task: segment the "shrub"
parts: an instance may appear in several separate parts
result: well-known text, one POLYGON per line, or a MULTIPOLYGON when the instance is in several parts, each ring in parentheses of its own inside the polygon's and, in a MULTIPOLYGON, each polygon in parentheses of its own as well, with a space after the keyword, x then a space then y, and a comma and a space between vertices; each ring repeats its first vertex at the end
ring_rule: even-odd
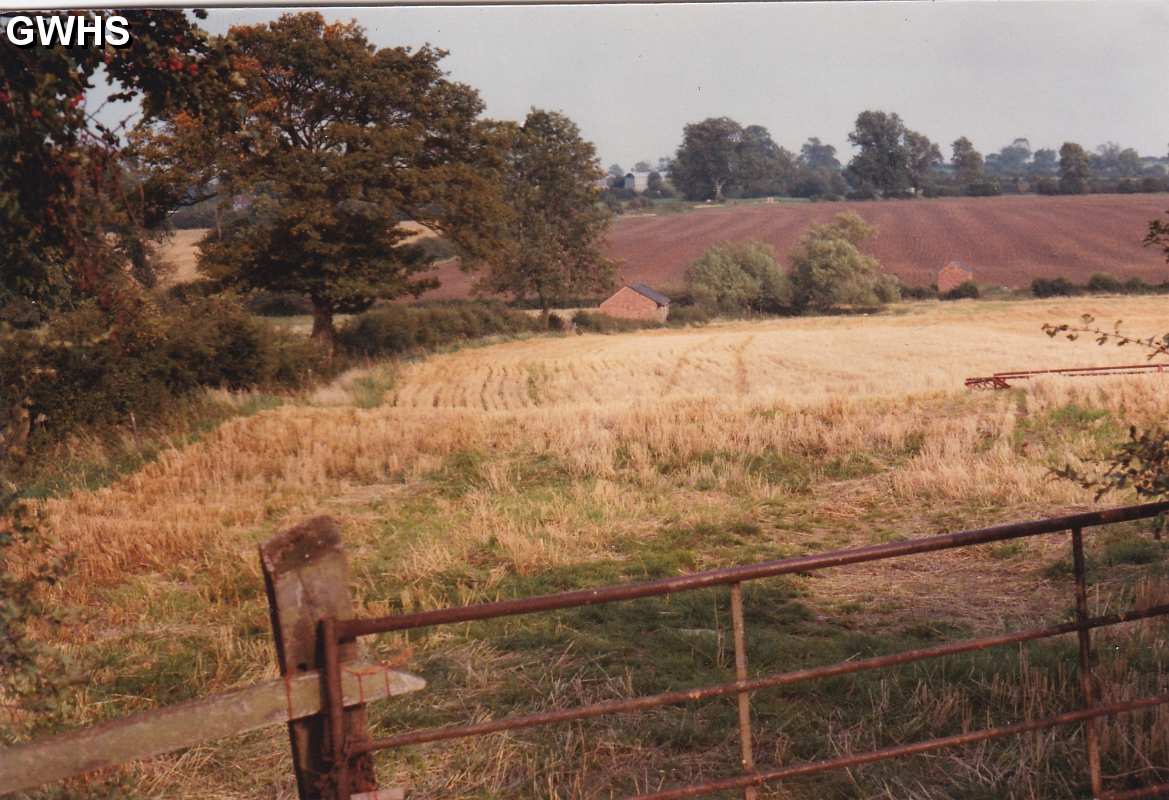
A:
POLYGON ((0 324, 7 324, 17 329, 26 330, 40 326, 44 320, 42 310, 36 303, 24 298, 16 297, 1 305, 0 306, 0 324))
POLYGON ((1060 277, 1055 279, 1037 278, 1032 281, 1030 290, 1033 297, 1042 298, 1061 296, 1072 296, 1078 293, 1077 287, 1065 278, 1060 277))
POLYGON ((425 305, 388 304, 364 313, 346 323, 339 332, 339 345, 348 352, 364 356, 395 355, 488 335, 513 334, 540 330, 547 324, 538 318, 506 307, 499 303, 477 302, 461 302, 425 305))
POLYGON ((746 312, 775 312, 791 306, 793 299, 792 284, 777 262, 774 249, 766 243, 754 241, 718 243, 687 268, 686 277, 688 290, 695 303, 708 310, 732 314, 746 312))
POLYGON ((608 334, 626 332, 656 327, 660 327, 660 323, 654 321, 629 319, 615 317, 599 312, 578 311, 573 320, 578 331, 608 334))
POLYGON ((972 281, 964 281, 964 282, 939 296, 943 300, 976 299, 980 297, 980 291, 976 283, 972 281))
POLYGON ((899 283, 891 276, 881 273, 876 259, 860 252, 858 245, 877 230, 855 214, 847 212, 836 215, 832 222, 810 227, 789 255, 796 308, 824 311, 840 305, 872 306, 896 300, 900 294, 899 283))
POLYGON ((1036 190, 1038 194, 1045 195, 1057 195, 1061 193, 1061 187, 1058 179, 1047 177, 1039 180, 1036 185, 1036 190))
POLYGON ((901 293, 902 297, 912 300, 920 300, 937 299, 939 295, 936 284, 928 286, 922 287, 901 286, 901 293))
POLYGON ((974 181, 965 187, 965 193, 969 196, 997 196, 1003 193, 1001 184, 997 178, 987 178, 982 180, 974 181))
POLYGON ((312 303, 305 295, 292 292, 276 292, 264 290, 259 290, 251 295, 246 302, 247 309, 255 314, 262 316, 282 317, 308 315, 312 313, 312 303))
POLYGON ((687 325, 700 325, 709 322, 710 317, 706 310, 697 305, 672 303, 669 309, 667 324, 682 326, 687 325))
POLYGON ((1095 273, 1089 279, 1086 285, 1087 290, 1091 292, 1110 293, 1117 293, 1123 291, 1124 286, 1120 280, 1106 273, 1095 273))
POLYGON ((298 336, 280 333, 246 311, 238 302, 229 298, 203 298, 191 304, 173 303, 164 310, 141 298, 135 298, 112 314, 90 304, 55 318, 41 337, 33 334, 6 334, 0 345, 0 431, 6 430, 7 441, 21 451, 12 459, 19 462, 34 449, 58 441, 82 428, 97 429, 130 421, 144 422, 199 387, 296 386, 326 367, 315 344, 298 336))

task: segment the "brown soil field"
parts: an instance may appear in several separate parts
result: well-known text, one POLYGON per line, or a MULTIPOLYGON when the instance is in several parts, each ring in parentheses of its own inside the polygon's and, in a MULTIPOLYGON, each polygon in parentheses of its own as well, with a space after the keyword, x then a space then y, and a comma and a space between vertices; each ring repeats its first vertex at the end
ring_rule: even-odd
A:
MULTIPOLYGON (((1169 268, 1159 251, 1141 246, 1149 220, 1169 209, 1169 198, 1162 195, 1095 195, 1080 197, 1010 197, 827 203, 783 203, 713 207, 682 213, 626 217, 615 222, 606 247, 609 256, 619 261, 621 278, 626 282, 640 281, 665 289, 682 286, 685 267, 712 245, 727 240, 760 239, 772 244, 783 258, 809 224, 824 222, 843 210, 856 212, 880 230, 864 248, 908 285, 930 285, 945 262, 956 258, 972 267, 978 282, 1023 288, 1035 277, 1064 277, 1081 283, 1098 271, 1122 277, 1138 276, 1153 283, 1169 279, 1169 268)), ((436 272, 444 284, 433 297, 466 297, 472 281, 452 263, 444 263, 436 272)))

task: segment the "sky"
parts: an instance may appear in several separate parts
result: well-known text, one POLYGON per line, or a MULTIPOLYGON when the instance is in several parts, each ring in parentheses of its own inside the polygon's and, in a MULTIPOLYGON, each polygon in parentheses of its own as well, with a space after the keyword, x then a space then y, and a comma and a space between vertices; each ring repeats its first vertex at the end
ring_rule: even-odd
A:
MULTIPOLYGON (((776 141, 794 152, 811 135, 836 146, 844 162, 853 152, 846 139, 858 112, 869 108, 898 112, 907 125, 944 146, 964 134, 984 153, 994 152, 1017 137, 1027 137, 1035 149, 1076 141, 1091 149, 1108 140, 1134 147, 1144 155, 1165 156, 1169 142, 1169 2, 987 2, 745 3, 634 5, 321 8, 327 19, 357 19, 377 46, 419 46, 427 42, 451 52, 444 63, 452 78, 476 87, 486 103, 488 117, 520 120, 532 106, 565 112, 594 144, 605 167, 673 155, 685 124, 715 115, 766 126, 776 141)), ((271 20, 283 12, 273 9, 211 10, 203 25, 212 33, 224 33, 231 25, 271 20)))

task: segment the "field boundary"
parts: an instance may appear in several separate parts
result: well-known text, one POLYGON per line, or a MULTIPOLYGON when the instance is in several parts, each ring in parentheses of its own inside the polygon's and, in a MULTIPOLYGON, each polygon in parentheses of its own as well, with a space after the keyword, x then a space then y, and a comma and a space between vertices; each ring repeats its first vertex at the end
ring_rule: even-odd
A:
POLYGON ((1094 682, 1091 630, 1169 615, 1169 604, 1150 605, 1099 616, 1089 616, 1083 531, 1116 523, 1162 518, 1169 513, 1167 501, 936 535, 693 573, 655 580, 380 617, 355 617, 339 526, 327 517, 315 518, 270 538, 259 547, 281 678, 5 749, 0 751, 0 795, 19 791, 275 724, 287 723, 300 800, 395 800, 406 796, 403 787, 378 788, 372 757, 377 751, 536 727, 722 697, 735 697, 742 771, 736 775, 639 794, 632 800, 671 800, 739 789, 750 800, 762 784, 1068 725, 1083 727, 1092 797, 1101 800, 1159 796, 1169 793, 1169 783, 1120 791, 1106 791, 1101 770, 1096 722, 1103 718, 1169 704, 1169 693, 1100 704, 1094 682), (357 639, 378 634, 625 601, 721 586, 728 586, 734 649, 734 681, 467 724, 417 729, 373 739, 367 725, 365 707, 371 701, 423 690, 425 680, 397 669, 399 663, 375 664, 360 661, 357 639), (798 670, 750 677, 741 584, 753 580, 1060 533, 1069 533, 1075 585, 1075 621, 798 670), (750 699, 751 692, 1075 633, 1078 639, 1080 706, 1058 714, 819 761, 799 762, 761 771, 754 764, 750 699))

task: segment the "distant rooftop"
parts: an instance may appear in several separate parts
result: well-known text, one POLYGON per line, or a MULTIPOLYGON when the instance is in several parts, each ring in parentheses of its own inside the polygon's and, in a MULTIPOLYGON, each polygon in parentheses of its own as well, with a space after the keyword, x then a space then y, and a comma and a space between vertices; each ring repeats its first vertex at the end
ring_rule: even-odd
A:
POLYGON ((668 306, 671 302, 669 298, 642 283, 635 283, 630 285, 630 288, 661 306, 668 306))

